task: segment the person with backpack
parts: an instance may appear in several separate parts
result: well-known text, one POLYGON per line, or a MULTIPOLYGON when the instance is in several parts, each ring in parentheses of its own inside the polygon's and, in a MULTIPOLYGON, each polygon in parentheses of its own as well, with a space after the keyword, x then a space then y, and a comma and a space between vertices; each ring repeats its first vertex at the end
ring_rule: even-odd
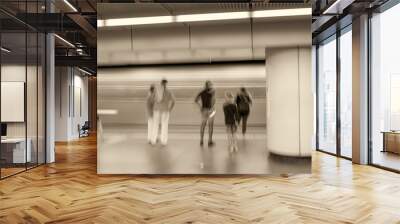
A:
POLYGON ((236 100, 236 104, 238 109, 239 117, 239 123, 242 122, 242 134, 245 135, 246 133, 247 127, 247 123, 248 117, 250 113, 250 108, 252 104, 252 97, 245 87, 242 87, 241 86, 240 91, 237 95, 236 100))
POLYGON ((230 152, 238 151, 237 140, 236 134, 238 121, 239 119, 239 115, 237 107, 234 96, 231 92, 226 92, 225 95, 225 103, 223 104, 223 108, 227 133, 228 141, 228 147, 230 152))

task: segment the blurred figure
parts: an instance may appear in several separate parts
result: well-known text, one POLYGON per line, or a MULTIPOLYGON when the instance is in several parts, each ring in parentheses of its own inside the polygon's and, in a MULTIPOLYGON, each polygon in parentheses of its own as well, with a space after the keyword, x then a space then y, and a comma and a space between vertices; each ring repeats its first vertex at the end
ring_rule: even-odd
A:
POLYGON ((156 95, 155 86, 153 83, 150 87, 149 92, 147 98, 146 106, 147 106, 148 125, 148 136, 147 138, 149 143, 151 143, 153 133, 154 123, 154 106, 156 98, 156 95))
POLYGON ((242 122, 242 134, 245 135, 246 133, 247 127, 247 123, 248 117, 250 113, 250 107, 252 104, 253 99, 252 98, 251 94, 249 93, 245 87, 241 87, 240 90, 240 91, 237 95, 236 100, 236 104, 238 109, 239 117, 239 123, 242 122))
POLYGON ((152 134, 151 144, 155 144, 157 140, 160 124, 161 123, 160 141, 162 145, 166 146, 168 139, 168 128, 170 112, 171 112, 175 105, 175 98, 173 94, 167 87, 168 82, 166 79, 162 79, 160 89, 156 90, 155 99, 153 119, 154 119, 152 134))
POLYGON ((237 139, 236 134, 239 117, 238 111, 233 94, 231 92, 227 92, 225 95, 225 103, 223 104, 223 108, 225 119, 225 124, 227 129, 228 143, 230 152, 236 151, 238 150, 237 143, 237 139))
POLYGON ((213 131, 214 117, 216 113, 216 111, 214 107, 215 103, 215 91, 212 85, 212 82, 208 80, 208 81, 205 82, 205 86, 203 90, 196 96, 195 101, 199 106, 200 107, 202 119, 200 131, 200 145, 203 146, 203 144, 205 128, 208 122, 208 131, 209 135, 208 142, 208 146, 213 146, 214 142, 212 140, 213 135, 213 131))

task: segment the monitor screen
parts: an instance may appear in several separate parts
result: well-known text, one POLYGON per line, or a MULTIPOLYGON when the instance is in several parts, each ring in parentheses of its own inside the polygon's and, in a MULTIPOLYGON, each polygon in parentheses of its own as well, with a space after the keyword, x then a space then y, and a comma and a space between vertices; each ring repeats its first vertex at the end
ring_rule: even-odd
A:
POLYGON ((1 123, 1 136, 7 136, 7 124, 3 123, 1 123))

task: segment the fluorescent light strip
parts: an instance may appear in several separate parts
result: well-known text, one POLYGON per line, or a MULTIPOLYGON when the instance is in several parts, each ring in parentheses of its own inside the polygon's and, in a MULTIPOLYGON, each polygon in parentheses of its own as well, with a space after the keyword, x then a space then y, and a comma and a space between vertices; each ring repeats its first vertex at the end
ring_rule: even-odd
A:
POLYGON ((7 53, 10 53, 11 51, 11 50, 1 47, 1 49, 0 47, 1 51, 3 51, 7 53))
POLYGON ((144 17, 130 18, 112 19, 104 20, 103 22, 104 26, 121 26, 136 25, 155 24, 166 23, 170 23, 174 22, 174 17, 172 16, 157 16, 155 17, 144 17))
POLYGON ((67 4, 74 12, 78 12, 78 11, 68 0, 64 0, 65 4, 67 4))
POLYGON ((323 12, 322 14, 328 14, 326 13, 335 7, 337 7, 337 6, 341 0, 338 0, 336 1, 323 12))
POLYGON ((217 13, 199 14, 179 15, 177 15, 175 21, 178 22, 190 22, 207 21, 222 20, 239 19, 243 19, 250 18, 250 12, 246 11, 244 12, 231 12, 217 13))
POLYGON ((325 10, 324 11, 322 14, 326 15, 329 14, 340 14, 344 11, 342 10, 352 4, 355 0, 337 0, 325 10))
POLYGON ((118 110, 112 109, 98 109, 97 112, 98 115, 116 115, 118 114, 118 110))
POLYGON ((85 70, 78 67, 78 71, 79 70, 84 73, 88 75, 93 75, 93 74, 85 70))
POLYGON ((75 45, 65 39, 60 36, 56 34, 53 35, 68 45, 73 48, 76 48, 75 45))
POLYGON ((253 11, 252 16, 254 18, 265 18, 278 17, 297 16, 304 16, 313 14, 311 8, 297 8, 293 9, 285 9, 269 10, 253 11))
POLYGON ((128 26, 138 25, 155 24, 167 23, 182 22, 193 22, 206 21, 229 20, 239 19, 256 18, 263 18, 278 17, 311 15, 311 8, 296 8, 292 9, 263 10, 250 12, 249 11, 239 12, 210 13, 202 14, 190 14, 186 15, 166 16, 144 17, 128 18, 110 19, 102 20, 98 20, 98 27, 128 26))

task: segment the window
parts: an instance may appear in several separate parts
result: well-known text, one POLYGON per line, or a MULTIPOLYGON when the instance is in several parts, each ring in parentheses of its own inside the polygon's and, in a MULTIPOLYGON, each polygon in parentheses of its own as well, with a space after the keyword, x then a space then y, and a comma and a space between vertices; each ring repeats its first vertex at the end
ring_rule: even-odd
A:
MULTIPOLYGON (((6 13, 0 12, 0 16, 3 21, 0 25, 0 45, 1 49, 0 66, 0 84, 1 95, 0 99, 1 125, 2 138, 0 146, 0 178, 4 178, 37 166, 41 164, 45 163, 45 60, 46 56, 45 47, 45 35, 17 20, 6 13)), ((26 12, 31 13, 36 13, 42 10, 40 6, 44 4, 44 1, 24 2, 20 1, 18 4, 21 15, 26 12)), ((0 1, 0 7, 8 5, 13 2, 6 2, 0 1)))
POLYGON ((340 42, 340 123, 340 154, 345 157, 352 158, 352 38, 351 25, 342 32, 339 40, 340 42))
POLYGON ((336 83, 336 41, 335 36, 324 43, 320 44, 318 48, 318 96, 318 149, 324 151, 332 153, 336 153, 336 83))
POLYGON ((400 170, 400 72, 399 54, 400 50, 400 33, 397 28, 400 20, 400 3, 381 13, 373 15, 371 19, 371 54, 371 92, 370 105, 371 134, 372 146, 370 156, 371 162, 376 165, 396 170, 400 170))

